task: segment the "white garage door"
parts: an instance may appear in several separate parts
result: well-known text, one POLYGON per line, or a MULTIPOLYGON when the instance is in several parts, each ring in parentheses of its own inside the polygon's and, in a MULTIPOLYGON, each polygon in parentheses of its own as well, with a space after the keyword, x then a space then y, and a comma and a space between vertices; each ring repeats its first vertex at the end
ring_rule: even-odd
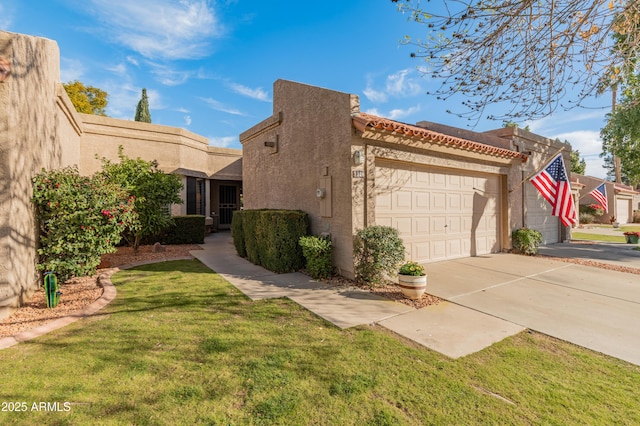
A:
POLYGON ((407 258, 422 263, 485 254, 499 251, 499 221, 500 179, 498 175, 484 174, 448 169, 429 168, 390 162, 379 162, 375 169, 375 188, 376 194, 375 217, 376 224, 398 228, 405 245, 407 258))
POLYGON ((542 244, 558 243, 560 239, 559 232, 560 223, 558 217, 552 215, 552 206, 542 196, 539 192, 528 180, 524 185, 526 194, 526 218, 525 222, 527 227, 539 231, 542 235, 543 239, 542 244))
POLYGON ((622 224, 630 222, 631 206, 631 200, 627 199, 616 199, 616 209, 617 221, 622 224))

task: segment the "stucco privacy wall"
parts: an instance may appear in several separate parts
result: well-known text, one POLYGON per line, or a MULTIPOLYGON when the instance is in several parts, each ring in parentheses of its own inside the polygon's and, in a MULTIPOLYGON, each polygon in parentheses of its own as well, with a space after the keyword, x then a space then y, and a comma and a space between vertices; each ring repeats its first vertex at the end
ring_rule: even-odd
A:
MULTIPOLYGON (((32 193, 32 177, 43 169, 55 169, 74 165, 86 176, 101 168, 96 156, 117 160, 118 146, 123 144, 126 156, 148 160, 158 159, 161 170, 185 176, 198 175, 199 177, 235 181, 242 180, 241 151, 208 146, 208 139, 182 129, 77 113, 60 82, 60 57, 57 45, 54 41, 36 37, 0 31, 0 55, 10 63, 11 74, 0 86, 0 319, 7 316, 36 290, 40 282, 36 269, 36 250, 38 235, 31 201, 32 193)), ((173 210, 172 214, 186 214, 184 203, 173 210)), ((206 211, 210 211, 209 185, 207 180, 206 211)), ((186 199, 184 191, 181 198, 186 199)))
MULTIPOLYGON (((80 156, 80 174, 90 175, 101 169, 101 158, 117 161, 119 145, 123 147, 123 154, 130 158, 140 158, 148 161, 157 160, 160 169, 167 173, 183 174, 183 187, 181 198, 186 199, 186 176, 232 180, 242 180, 241 161, 242 152, 240 150, 208 146, 208 139, 184 129, 154 124, 123 120, 94 115, 80 114, 83 124, 83 132, 80 156)), ((172 206, 172 214, 186 214, 186 203, 172 206)), ((209 189, 206 195, 206 212, 211 211, 209 189)))
POLYGON ((0 55, 9 62, 11 74, 0 86, 0 318, 5 317, 36 290, 39 282, 35 267, 37 232, 31 203, 32 191, 31 178, 43 168, 57 168, 72 164, 77 159, 79 135, 63 109, 67 107, 68 98, 58 92, 59 76, 59 51, 56 43, 50 40, 0 31, 0 55))
POLYGON ((357 98, 348 94, 283 80, 274 82, 273 116, 239 135, 243 148, 243 190, 246 209, 299 209, 309 213, 312 234, 330 233, 334 242, 334 265, 342 274, 353 275, 352 252, 352 236, 351 143, 353 129, 351 119, 352 107, 357 109, 357 98), (317 189, 325 189, 323 198, 317 197, 317 189))

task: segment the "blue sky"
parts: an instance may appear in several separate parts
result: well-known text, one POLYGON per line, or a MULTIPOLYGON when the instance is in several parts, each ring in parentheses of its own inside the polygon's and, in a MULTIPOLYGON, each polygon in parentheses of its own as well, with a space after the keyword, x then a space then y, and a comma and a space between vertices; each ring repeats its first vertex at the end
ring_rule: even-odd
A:
MULTIPOLYGON (((154 123, 182 127, 207 137, 212 145, 241 149, 238 134, 272 114, 272 83, 278 79, 286 79, 359 95, 363 111, 409 123, 425 120, 466 128, 470 123, 444 110, 462 111, 457 101, 439 101, 425 94, 434 83, 420 73, 422 60, 410 58, 411 48, 400 43, 404 36, 421 37, 425 28, 408 21, 389 0, 309 1, 219 0, 0 0, 0 29, 48 38, 58 42, 61 59, 61 82, 79 80, 107 91, 109 96, 108 116, 132 120, 142 87, 146 88, 150 98, 150 112, 154 123)), ((600 132, 610 100, 605 96, 592 102, 595 109, 578 109, 563 111, 541 120, 519 123, 540 135, 569 141, 587 160, 587 174, 603 178, 600 132)), ((483 131, 501 127, 503 122, 480 121, 473 130, 483 131)))

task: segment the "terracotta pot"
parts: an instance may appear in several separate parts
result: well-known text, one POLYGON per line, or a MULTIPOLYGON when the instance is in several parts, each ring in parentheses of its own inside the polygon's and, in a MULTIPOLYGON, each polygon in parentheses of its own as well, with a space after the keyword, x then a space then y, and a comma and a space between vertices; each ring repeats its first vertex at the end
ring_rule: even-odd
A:
POLYGON ((417 276, 406 275, 398 274, 398 285, 405 296, 410 299, 416 300, 421 298, 426 289, 427 275, 417 276))

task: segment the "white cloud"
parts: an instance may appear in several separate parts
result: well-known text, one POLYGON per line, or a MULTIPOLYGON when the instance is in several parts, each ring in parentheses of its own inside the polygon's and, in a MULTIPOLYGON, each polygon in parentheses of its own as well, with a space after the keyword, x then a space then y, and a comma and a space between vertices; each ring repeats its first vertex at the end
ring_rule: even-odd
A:
POLYGON ((235 83, 229 83, 228 85, 234 92, 250 98, 266 102, 271 102, 268 94, 264 89, 260 87, 253 89, 243 85, 235 83))
POLYGON ((572 149, 580 151, 580 156, 586 161, 586 174, 591 176, 604 178, 607 172, 603 167, 605 159, 598 157, 602 151, 602 141, 598 131, 580 130, 569 132, 561 133, 551 136, 552 139, 558 139, 564 142, 565 140, 571 143, 572 149))
POLYGON ((125 64, 123 63, 121 63, 112 67, 108 67, 106 68, 107 70, 115 73, 121 75, 125 75, 127 72, 127 68, 125 64))
POLYGON ((81 80, 85 72, 85 68, 82 62, 78 60, 62 57, 61 62, 60 76, 61 82, 68 82, 77 80, 81 80))
POLYGON ((213 109, 219 111, 234 115, 245 116, 246 114, 236 109, 229 107, 214 99, 210 98, 199 98, 213 109))
POLYGON ((239 144, 239 141, 237 136, 230 136, 228 137, 209 137, 209 145, 219 147, 228 147, 235 144, 239 144))
POLYGON ((187 114, 184 118, 186 127, 187 126, 190 126, 192 122, 192 118, 188 115, 187 114))
POLYGON ((363 90, 363 94, 372 102, 377 103, 382 103, 386 102, 388 98, 386 94, 382 91, 378 91, 368 86, 368 87, 363 90))
POLYGON ((174 69, 169 66, 146 61, 151 68, 151 72, 155 77, 157 81, 164 85, 171 86, 176 86, 185 83, 194 73, 190 71, 183 71, 174 69))
POLYGON ((395 120, 401 119, 411 115, 420 111, 420 106, 418 105, 416 106, 405 109, 393 109, 389 112, 388 117, 389 118, 395 120))
POLYGON ((12 11, 7 9, 5 5, 0 4, 0 30, 9 30, 13 22, 13 15, 12 11))
POLYGON ((422 90, 421 86, 416 79, 408 77, 413 71, 409 69, 399 70, 397 73, 388 76, 386 82, 386 89, 389 94, 400 97, 417 96, 415 95, 421 94, 422 90))
POLYGON ((187 109, 183 107, 178 107, 180 108, 174 109, 178 112, 180 112, 186 114, 190 113, 191 112, 187 109))
POLYGON ((385 103, 390 97, 401 98, 412 97, 421 94, 423 90, 419 80, 411 77, 414 70, 408 69, 403 69, 391 74, 386 77, 384 89, 375 88, 373 78, 370 76, 367 77, 367 85, 363 92, 367 99, 374 103, 385 103))
POLYGON ((132 64, 136 66, 139 66, 139 61, 134 57, 130 55, 126 57, 127 61, 132 64))
POLYGON ((102 30, 108 38, 135 51, 148 58, 177 59, 189 59, 205 57, 209 52, 211 39, 222 34, 222 27, 207 0, 112 0, 108 1, 98 0, 91 0, 92 11, 98 18, 102 26, 102 30))

